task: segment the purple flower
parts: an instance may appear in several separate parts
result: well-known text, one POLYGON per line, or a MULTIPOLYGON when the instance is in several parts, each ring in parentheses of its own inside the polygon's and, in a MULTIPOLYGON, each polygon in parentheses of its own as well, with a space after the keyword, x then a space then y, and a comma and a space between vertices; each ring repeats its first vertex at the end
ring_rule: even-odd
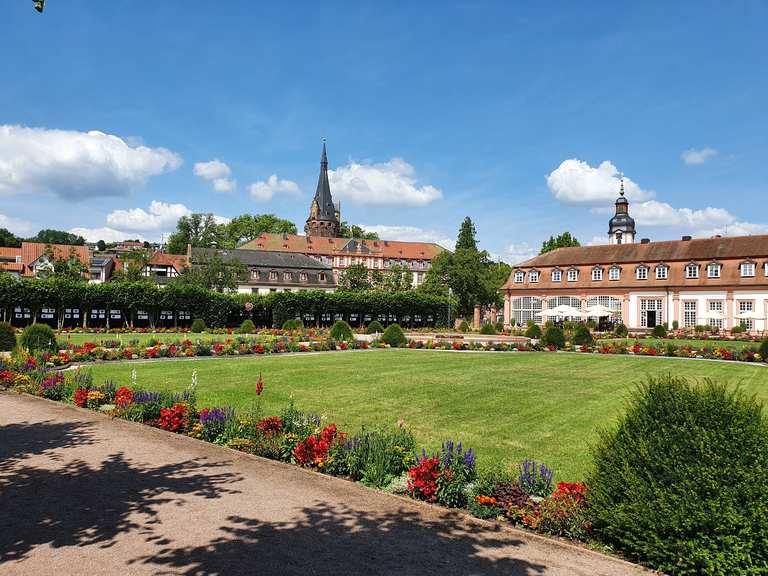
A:
POLYGON ((200 423, 204 426, 217 426, 222 425, 234 417, 234 409, 230 407, 223 408, 214 408, 207 410, 201 411, 199 418, 200 423))
POLYGON ((133 397, 133 404, 144 404, 157 403, 161 401, 162 395, 160 392, 140 391, 135 391, 133 397))

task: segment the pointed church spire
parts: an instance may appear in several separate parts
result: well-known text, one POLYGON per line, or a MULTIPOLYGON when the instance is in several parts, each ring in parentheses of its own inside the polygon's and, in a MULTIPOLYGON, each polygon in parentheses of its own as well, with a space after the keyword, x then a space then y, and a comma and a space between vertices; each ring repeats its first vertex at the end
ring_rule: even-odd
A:
POLYGON ((326 142, 324 138, 320 166, 320 172, 316 191, 310 211, 310 216, 305 227, 307 234, 319 236, 330 236, 335 237, 338 232, 339 223, 339 219, 337 215, 337 209, 334 204, 330 189, 328 174, 328 164, 326 142))

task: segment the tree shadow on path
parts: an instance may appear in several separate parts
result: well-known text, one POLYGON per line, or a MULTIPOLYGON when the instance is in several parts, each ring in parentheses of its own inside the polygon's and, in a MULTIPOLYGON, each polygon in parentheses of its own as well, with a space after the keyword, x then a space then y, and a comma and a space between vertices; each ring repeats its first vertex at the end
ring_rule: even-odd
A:
MULTIPOLYGON (((99 545, 104 548, 110 547, 119 533, 129 530, 139 530, 146 540, 159 545, 168 544, 153 530, 158 522, 158 509, 165 504, 182 504, 186 495, 214 499, 223 494, 238 492, 227 486, 242 479, 237 473, 216 471, 230 462, 209 462, 203 458, 156 467, 135 464, 119 453, 111 456, 97 468, 79 460, 56 466, 51 469, 26 466, 21 462, 2 471, 0 479, 0 562, 22 559, 37 546, 46 545, 54 547, 99 545)), ((23 450, 6 447, 5 454, 20 454, 23 450)), ((44 439, 37 442, 39 448, 45 445, 44 439)))
POLYGON ((28 423, 30 422, 14 423, 0 426, 0 472, 7 470, 17 461, 29 456, 50 453, 51 460, 61 459, 54 451, 60 449, 80 447, 93 444, 92 424, 84 422, 56 422, 48 420, 40 422, 28 423))
POLYGON ((411 508, 384 513, 363 511, 316 502, 314 506, 301 509, 301 521, 272 523, 232 515, 221 529, 222 535, 205 546, 176 548, 168 547, 151 556, 138 558, 130 564, 140 563, 158 568, 157 574, 218 575, 298 575, 316 574, 351 575, 422 575, 427 574, 456 575, 491 574, 521 576, 544 574, 545 566, 514 558, 515 549, 523 543, 515 539, 506 531, 473 525, 457 514, 449 514, 429 520, 411 508))

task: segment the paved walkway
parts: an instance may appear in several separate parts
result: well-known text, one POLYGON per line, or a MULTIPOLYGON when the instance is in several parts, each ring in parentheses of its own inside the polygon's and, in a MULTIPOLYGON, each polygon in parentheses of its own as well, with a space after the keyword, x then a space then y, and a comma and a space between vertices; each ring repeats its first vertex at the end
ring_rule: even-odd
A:
POLYGON ((40 575, 112 574, 331 575, 425 574, 458 575, 628 575, 644 573, 639 568, 610 558, 515 531, 472 520, 457 514, 373 491, 343 480, 312 474, 293 467, 254 458, 178 436, 31 397, 0 392, 0 574, 40 575))

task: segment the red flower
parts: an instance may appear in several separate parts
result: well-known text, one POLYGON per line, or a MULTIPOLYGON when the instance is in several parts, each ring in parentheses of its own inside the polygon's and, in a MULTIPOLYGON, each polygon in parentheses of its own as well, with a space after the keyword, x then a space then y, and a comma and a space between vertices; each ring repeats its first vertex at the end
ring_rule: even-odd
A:
POLYGON ((115 398, 115 404, 117 407, 124 408, 128 406, 132 403, 133 397, 132 391, 128 388, 123 386, 116 391, 115 398))
POLYGON ((557 489, 552 495, 553 498, 571 497, 575 500, 577 504, 582 504, 585 502, 587 489, 585 484, 576 482, 576 483, 561 482, 557 484, 557 489))
POLYGON ((74 393, 73 400, 76 406, 81 407, 85 407, 87 402, 88 389, 84 388, 77 388, 74 393))
POLYGON ((347 343, 342 341, 340 344, 340 349, 342 350, 346 350, 348 349, 348 345, 347 343))
POLYGON ((431 502, 436 501, 437 485, 437 480, 440 475, 440 463, 438 458, 423 458, 418 464, 408 470, 408 487, 412 497, 419 498, 431 502))
POLYGON ((282 427, 282 421, 280 417, 276 416, 272 416, 264 419, 257 423, 256 428, 266 436, 274 436, 278 435, 281 431, 282 427))
POLYGON ((254 349, 254 351, 258 354, 264 354, 265 350, 263 345, 259 344, 257 344, 254 349))
POLYGON ((255 391, 257 396, 260 396, 263 391, 264 387, 264 384, 263 379, 261 373, 260 374, 255 386, 255 391))
POLYGON ((183 430, 188 412, 188 408, 182 404, 176 404, 169 408, 161 408, 160 411, 159 426, 163 429, 173 432, 181 432, 183 430))

